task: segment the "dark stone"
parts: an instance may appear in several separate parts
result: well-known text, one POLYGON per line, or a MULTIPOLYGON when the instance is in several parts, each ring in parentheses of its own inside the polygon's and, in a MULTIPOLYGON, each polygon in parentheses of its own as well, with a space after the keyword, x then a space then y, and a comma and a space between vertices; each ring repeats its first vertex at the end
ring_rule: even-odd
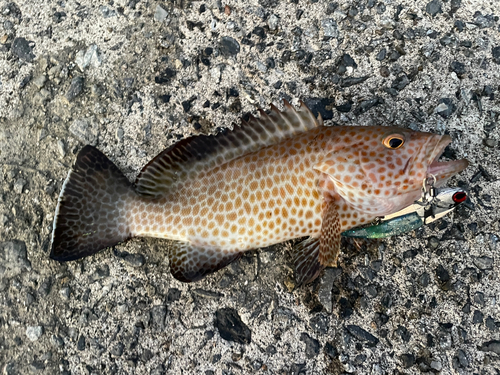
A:
POLYGON ((266 33, 263 27, 258 26, 253 29, 252 33, 261 39, 267 38, 266 37, 266 33))
POLYGON ((479 310, 475 310, 473 314, 473 321, 472 319, 473 324, 478 324, 482 323, 484 318, 484 314, 480 311, 479 310))
POLYGON ((429 285, 430 281, 430 275, 426 272, 424 272, 419 278, 418 280, 421 286, 423 287, 427 287, 429 285))
POLYGON ((406 329, 406 327, 399 325, 397 329, 395 330, 395 334, 396 334, 400 337, 403 342, 408 343, 411 337, 411 333, 406 329))
POLYGON ((442 13, 442 4, 440 0, 433 0, 427 4, 426 7, 426 12, 432 16, 435 17, 438 13, 442 13))
POLYGON ((393 302, 393 300, 390 294, 390 293, 387 292, 382 298, 381 301, 381 303, 384 307, 389 308, 392 306, 393 302))
POLYGON ((391 87, 392 88, 399 91, 403 90, 410 82, 406 74, 403 74, 398 77, 392 82, 391 87))
POLYGON ((364 76, 362 77, 354 77, 342 78, 340 82, 340 86, 343 87, 348 87, 359 84, 365 81, 370 77, 368 76, 364 76))
POLYGON ((493 341, 485 342, 480 348, 480 350, 484 352, 492 352, 498 355, 500 355, 500 341, 498 340, 491 340, 493 341))
POLYGON ((157 305, 159 306, 153 306, 150 311, 151 317, 151 323, 153 327, 157 330, 162 330, 165 326, 165 320, 167 312, 167 310, 166 306, 162 305, 157 305))
POLYGON ((216 311, 216 313, 214 325, 218 330, 221 337, 226 340, 236 342, 242 344, 249 344, 251 341, 251 331, 243 322, 235 309, 229 308, 224 308, 216 311))
POLYGON ((492 268, 493 262, 493 258, 487 257, 488 256, 483 256, 481 257, 475 257, 473 260, 474 265, 481 270, 487 270, 492 268))
POLYGON ((361 341, 365 341, 370 346, 376 346, 379 341, 377 338, 362 328, 358 326, 354 325, 347 325, 346 327, 350 334, 354 336, 357 339, 361 341))
POLYGON ((188 112, 191 109, 192 103, 194 100, 195 99, 191 99, 184 101, 181 103, 183 108, 184 112, 188 112))
POLYGON ((351 111, 353 103, 353 101, 352 100, 348 100, 348 101, 340 105, 335 107, 339 112, 347 113, 351 111))
POLYGON ((474 15, 475 21, 474 23, 481 29, 495 26, 495 22, 498 21, 498 16, 496 21, 495 18, 493 15, 482 15, 481 12, 477 11, 474 15))
POLYGON ((387 52, 386 48, 382 48, 379 52, 376 57, 376 60, 381 61, 385 59, 387 54, 387 52))
POLYGON ((335 346, 332 343, 328 342, 325 345, 324 350, 323 350, 326 355, 332 359, 333 359, 337 358, 339 353, 335 346))
POLYGON ((464 22, 460 20, 456 20, 454 24, 454 27, 460 32, 462 32, 465 28, 465 24, 464 22))
POLYGON ((446 119, 450 117, 455 111, 456 110, 456 106, 451 98, 441 98, 438 103, 438 105, 443 103, 445 104, 447 108, 443 109, 438 112, 437 113, 446 119))
POLYGON ((439 265, 436 269, 435 271, 436 275, 441 282, 446 282, 450 280, 450 277, 448 271, 441 265, 439 265))
POLYGON ((300 340, 301 341, 305 343, 306 347, 305 349, 306 357, 310 359, 315 357, 319 354, 320 348, 320 346, 319 341, 311 337, 306 333, 301 333, 300 340))
POLYGON ((155 77, 155 83, 160 84, 165 84, 170 82, 172 78, 176 76, 177 72, 174 70, 170 68, 166 68, 161 74, 155 77))
POLYGON ((338 7, 338 3, 334 2, 336 3, 330 3, 328 4, 326 9, 325 12, 327 15, 333 14, 338 7))
POLYGON ((393 50, 389 55, 389 60, 393 62, 397 61, 402 55, 403 54, 399 52, 401 51, 395 50, 393 50))
POLYGON ((412 259, 416 257, 418 253, 417 249, 412 249, 405 251, 403 254, 403 258, 406 259, 412 259))
POLYGON ((254 42, 247 38, 242 38, 241 40, 241 44, 245 45, 254 46, 255 44, 254 42))
POLYGON ((167 296, 167 300, 166 298, 167 303, 172 303, 179 300, 181 295, 181 291, 179 289, 175 288, 170 288, 168 291, 167 296))
POLYGON ((265 48, 266 48, 266 44, 264 43, 257 43, 256 46, 257 51, 260 53, 264 52, 265 48))
POLYGON ((374 317, 374 321, 378 329, 384 325, 389 321, 389 317, 385 314, 376 312, 374 317))
POLYGON ((296 20, 300 20, 304 12, 302 9, 298 9, 296 12, 296 20))
POLYGON ((159 95, 158 98, 160 101, 166 104, 167 103, 169 103, 171 96, 172 95, 166 94, 162 94, 164 95, 159 95))
POLYGON ((278 81, 274 83, 273 86, 276 89, 280 89, 282 86, 283 82, 282 81, 278 81))
POLYGON ((77 76, 72 79, 72 80, 69 88, 65 96, 66 98, 69 102, 73 101, 76 97, 80 95, 83 90, 84 84, 84 77, 82 76, 77 76))
POLYGON ((494 320, 491 316, 488 316, 485 320, 485 324, 487 328, 491 331, 497 331, 498 328, 494 320))
POLYGON ((141 359, 143 362, 147 362, 151 359, 152 359, 154 355, 152 351, 148 349, 144 349, 143 353, 141 355, 141 359))
POLYGON ((282 55, 281 59, 283 63, 286 63, 290 61, 291 60, 291 56, 292 52, 289 50, 285 50, 282 54, 282 55))
POLYGON ((219 44, 219 49, 221 54, 226 57, 235 56, 240 52, 240 46, 239 44, 234 38, 225 36, 220 39, 219 44))
POLYGON ((477 304, 481 306, 484 306, 485 304, 484 298, 484 294, 480 292, 476 292, 474 296, 474 302, 477 304))
POLYGON ((357 68, 357 65, 354 60, 350 55, 346 54, 343 54, 338 60, 337 65, 337 74, 342 75, 346 72, 347 68, 347 67, 351 67, 355 69, 357 68))
POLYGON ((344 319, 348 319, 353 313, 353 309, 352 305, 349 301, 349 300, 343 297, 339 299, 340 311, 340 317, 344 319))
POLYGON ((381 66, 380 69, 380 75, 384 77, 389 77, 390 75, 390 71, 387 66, 381 66))
POLYGON ((404 40, 404 36, 403 35, 399 30, 395 30, 393 33, 394 38, 398 40, 404 40))
POLYGON ((492 54, 493 60, 496 64, 500 64, 500 46, 497 46, 492 48, 492 54))
POLYGON ((403 368, 407 369, 411 367, 415 364, 415 357, 414 355, 410 353, 405 353, 407 354, 402 354, 400 357, 400 359, 402 363, 403 368))
MULTIPOLYGON (((305 363, 295 363, 291 365, 290 370, 288 373, 288 374, 293 375, 306 375, 306 373, 307 367, 305 363)), ((293 1, 295 0, 291 0, 293 1)))
POLYGON ((321 314, 318 314, 314 316, 309 320, 309 325, 312 330, 318 333, 322 334, 326 334, 328 331, 328 319, 325 315, 321 314))
POLYGON ((53 22, 58 23, 62 22, 66 17, 66 13, 65 12, 61 12, 57 11, 52 15, 53 22))
POLYGON ((115 346, 114 345, 110 351, 110 354, 116 357, 120 357, 123 354, 125 346, 124 345, 122 342, 118 342, 115 346))
POLYGON ((130 266, 138 268, 138 267, 142 267, 145 263, 145 257, 141 254, 128 254, 124 257, 124 261, 130 265, 130 266))
POLYGON ((18 37, 13 40, 11 48, 12 53, 13 53, 21 59, 26 61, 31 62, 34 60, 35 56, 32 51, 34 49, 29 44, 34 42, 29 41, 22 37, 18 37))
POLYGON ((375 98, 367 100, 362 101, 354 111, 354 114, 357 115, 362 114, 366 112, 370 109, 378 105, 383 104, 386 102, 380 97, 375 97, 375 98))
POLYGON ((299 61, 303 60, 304 59, 306 55, 306 51, 300 49, 296 51, 295 50, 294 56, 294 60, 299 61))
POLYGON ((461 4, 461 0, 451 0, 450 7, 451 7, 450 12, 451 13, 453 14, 454 13, 460 8, 461 4))
POLYGON ((457 356, 458 362, 460 367, 465 368, 469 366, 469 361, 467 357, 465 352, 463 350, 459 349, 457 352, 457 356))
POLYGON ((275 61, 272 57, 268 57, 267 59, 266 57, 265 64, 268 69, 272 69, 275 68, 275 61))
POLYGON ((453 61, 450 65, 450 66, 449 70, 454 72, 461 78, 465 75, 466 71, 465 66, 466 65, 457 61, 453 61))
POLYGON ((86 343, 85 339, 86 338, 82 335, 81 334, 77 342, 77 350, 81 351, 85 350, 86 343))
POLYGON ((303 101, 311 111, 316 118, 320 114, 324 120, 333 119, 333 112, 331 107, 334 105, 334 99, 322 98, 307 98, 303 101))

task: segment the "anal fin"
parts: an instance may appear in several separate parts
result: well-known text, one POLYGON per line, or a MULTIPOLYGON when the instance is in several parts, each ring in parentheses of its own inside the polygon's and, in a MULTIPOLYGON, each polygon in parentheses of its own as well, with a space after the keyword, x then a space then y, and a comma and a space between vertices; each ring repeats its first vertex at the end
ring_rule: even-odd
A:
POLYGON ((294 256, 295 276, 298 286, 309 283, 318 277, 321 271, 325 268, 319 261, 320 242, 319 238, 310 237, 294 246, 293 250, 294 252, 294 256))
POLYGON ((226 254, 221 250, 217 248, 211 248, 199 247, 187 242, 176 241, 172 246, 169 253, 170 259, 170 270, 172 275, 178 280, 184 282, 192 282, 197 281, 209 274, 220 270, 241 257, 242 252, 233 252, 226 254))

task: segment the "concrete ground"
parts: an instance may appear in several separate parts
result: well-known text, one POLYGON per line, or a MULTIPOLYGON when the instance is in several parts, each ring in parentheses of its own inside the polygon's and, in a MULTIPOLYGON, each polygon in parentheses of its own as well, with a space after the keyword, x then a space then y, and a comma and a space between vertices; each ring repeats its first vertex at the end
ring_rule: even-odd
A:
POLYGON ((500 2, 493 0, 434 0, 428 3, 409 0, 292 1, 87 0, 0 0, 0 364, 1 374, 369 374, 500 374, 500 283, 499 228, 500 2), (226 269, 194 284, 181 284, 169 274, 165 240, 135 239, 82 261, 60 264, 48 258, 49 241, 58 193, 78 151, 86 144, 96 145, 132 179, 148 161, 167 146, 190 135, 214 133, 239 123, 241 116, 284 98, 296 104, 300 98, 325 117, 327 125, 394 125, 452 135, 453 142, 444 155, 452 159, 466 157, 471 166, 449 183, 467 190, 471 200, 453 214, 431 226, 378 243, 362 244, 360 249, 345 241, 339 268, 328 269, 314 284, 295 289, 289 243, 251 252, 226 269))

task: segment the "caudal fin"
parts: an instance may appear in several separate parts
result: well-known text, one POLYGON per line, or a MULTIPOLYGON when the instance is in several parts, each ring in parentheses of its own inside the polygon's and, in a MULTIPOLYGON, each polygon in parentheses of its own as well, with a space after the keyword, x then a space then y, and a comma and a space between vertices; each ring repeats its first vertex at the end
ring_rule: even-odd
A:
POLYGON ((127 203, 133 201, 135 194, 132 185, 116 166, 103 154, 93 146, 85 146, 79 153, 74 167, 69 173, 63 185, 56 210, 53 227, 50 258, 60 261, 75 260, 95 253, 107 247, 112 246, 131 237, 131 233, 126 218, 127 203))

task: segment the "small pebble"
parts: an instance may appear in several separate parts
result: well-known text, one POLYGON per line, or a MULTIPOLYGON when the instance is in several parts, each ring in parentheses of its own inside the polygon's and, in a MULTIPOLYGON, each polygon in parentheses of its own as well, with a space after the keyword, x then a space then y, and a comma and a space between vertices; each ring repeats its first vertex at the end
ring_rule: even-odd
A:
POLYGON ((305 351, 306 357, 310 359, 316 357, 319 353, 320 348, 320 344, 319 341, 313 338, 309 335, 308 334, 303 332, 300 336, 300 341, 304 342, 306 346, 305 351))
POLYGON ((125 256, 124 261, 133 267, 137 268, 142 267, 145 263, 145 258, 143 255, 139 254, 129 254, 125 256))
POLYGON ((231 37, 225 36, 220 39, 219 44, 219 48, 221 55, 226 56, 224 57, 236 56, 240 51, 240 46, 238 42, 233 38, 231 37))
POLYGON ((22 37, 17 37, 19 38, 15 38, 12 44, 11 51, 21 59, 26 61, 31 62, 35 59, 35 56, 32 51, 33 50, 32 46, 32 42, 29 41, 22 37))
POLYGON ((435 17, 438 13, 442 13, 442 4, 440 0, 433 0, 427 4, 426 7, 426 12, 430 14, 431 16, 435 17))
POLYGON ((58 140, 57 144, 57 148, 60 156, 64 158, 66 154, 65 145, 63 140, 58 140))
POLYGON ((81 76, 77 76, 72 79, 70 86, 65 96, 68 101, 71 102, 78 96, 80 95, 83 90, 84 84, 84 78, 81 76))
POLYGON ((26 330, 26 335, 30 341, 36 341, 41 337, 44 332, 44 327, 42 326, 28 326, 26 330))
POLYGON ((45 75, 41 75, 37 77, 32 81, 35 86, 39 89, 43 88, 47 80, 47 76, 45 75))
POLYGON ((159 5, 157 5, 155 9, 154 18, 155 21, 162 22, 167 18, 168 14, 168 12, 159 5))
POLYGON ((20 178, 16 180, 15 184, 14 182, 13 190, 18 194, 22 194, 24 188, 27 183, 26 179, 20 178))

